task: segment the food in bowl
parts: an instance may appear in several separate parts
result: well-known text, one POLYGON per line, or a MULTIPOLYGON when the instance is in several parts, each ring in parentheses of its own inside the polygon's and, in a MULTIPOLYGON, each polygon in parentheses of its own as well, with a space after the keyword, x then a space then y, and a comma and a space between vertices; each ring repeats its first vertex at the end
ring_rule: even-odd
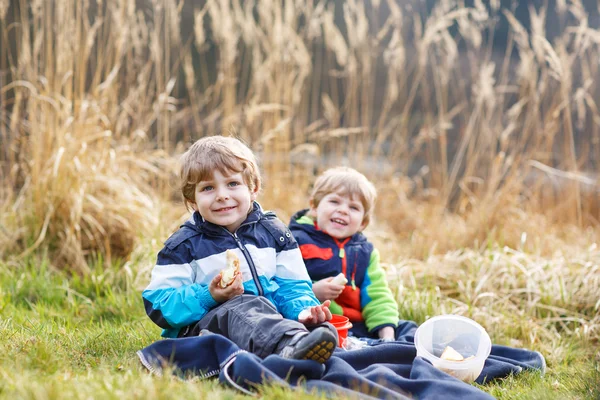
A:
POLYGON ((458 352, 450 346, 446 346, 440 357, 441 359, 449 361, 457 361, 457 362, 469 360, 475 357, 472 355, 466 358, 464 357, 458 352))
MULTIPOLYGON (((472 355, 465 358, 463 355, 450 346, 446 346, 446 347, 439 358, 443 360, 454 362, 464 362, 472 359, 476 356, 472 355)), ((475 371, 466 373, 462 370, 459 374, 456 369, 452 368, 445 368, 440 365, 439 369, 445 372, 462 380, 469 381, 474 381, 478 377, 479 373, 475 371)))
POLYGON ((464 357, 450 346, 446 346, 440 357, 442 359, 450 361, 463 361, 464 357))
POLYGON ((485 329, 475 321, 465 317, 454 315, 441 315, 429 319, 419 326, 414 338, 417 355, 429 361, 435 368, 466 382, 471 382, 477 379, 482 372, 485 362, 491 351, 491 341, 485 329))

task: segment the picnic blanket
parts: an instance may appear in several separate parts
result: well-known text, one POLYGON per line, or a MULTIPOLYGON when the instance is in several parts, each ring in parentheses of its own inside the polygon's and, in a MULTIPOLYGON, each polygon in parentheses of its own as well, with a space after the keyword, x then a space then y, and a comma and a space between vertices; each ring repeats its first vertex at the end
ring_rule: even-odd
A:
MULTIPOLYGON (((400 326, 406 334, 400 340, 389 342, 374 340, 369 341, 369 346, 351 351, 336 349, 330 359, 323 365, 309 360, 291 360, 272 355, 262 359, 241 349, 227 338, 216 334, 185 338, 160 340, 137 352, 139 359, 152 373, 161 374, 165 367, 174 368, 183 376, 218 377, 220 382, 248 394, 253 394, 260 385, 267 383, 299 388, 309 392, 313 391, 332 397, 348 397, 390 399, 405 399, 414 397, 420 399, 493 399, 493 397, 474 386, 463 382, 433 367, 430 362, 421 357, 417 357, 412 335, 416 326, 411 320, 400 326)), ((498 345, 494 345, 482 371, 476 382, 481 384, 529 369, 536 369, 545 372, 545 361, 543 356, 538 352, 498 345)))

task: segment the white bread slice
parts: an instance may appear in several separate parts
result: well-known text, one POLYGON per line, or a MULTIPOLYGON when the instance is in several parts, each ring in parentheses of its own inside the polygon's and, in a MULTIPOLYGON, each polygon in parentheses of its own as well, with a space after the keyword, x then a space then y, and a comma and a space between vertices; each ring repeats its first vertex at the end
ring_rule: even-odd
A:
POLYGON ((454 349, 450 346, 447 346, 444 350, 440 358, 449 361, 463 361, 464 357, 454 349))
POLYGON ((235 279, 236 275, 240 270, 240 263, 239 259, 235 253, 231 250, 226 250, 226 268, 221 271, 221 279, 220 284, 221 288, 225 288, 233 283, 235 279))
POLYGON ((331 284, 332 283, 339 285, 346 285, 346 284, 348 281, 343 273, 340 273, 331 280, 331 284))

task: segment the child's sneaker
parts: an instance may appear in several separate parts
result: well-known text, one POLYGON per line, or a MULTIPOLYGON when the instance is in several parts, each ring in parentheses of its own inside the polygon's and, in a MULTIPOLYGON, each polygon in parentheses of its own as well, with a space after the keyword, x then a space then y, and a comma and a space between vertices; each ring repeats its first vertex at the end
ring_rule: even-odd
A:
POLYGON ((299 340, 284 347, 279 354, 282 358, 296 359, 313 360, 324 364, 331 356, 337 344, 337 338, 334 333, 326 327, 320 327, 303 336, 299 340))

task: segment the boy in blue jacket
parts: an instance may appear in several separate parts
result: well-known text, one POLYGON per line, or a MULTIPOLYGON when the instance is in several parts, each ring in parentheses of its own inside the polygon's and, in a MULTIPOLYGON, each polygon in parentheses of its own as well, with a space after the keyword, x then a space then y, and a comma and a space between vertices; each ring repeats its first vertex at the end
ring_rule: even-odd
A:
POLYGON ((379 253, 361 232, 369 223, 376 196, 376 190, 372 183, 362 174, 352 168, 338 167, 327 170, 316 179, 310 198, 310 209, 299 211, 291 219, 290 228, 300 247, 309 274, 313 282, 313 289, 319 301, 331 301, 330 310, 334 314, 347 316, 354 326, 349 330, 355 336, 389 340, 395 340, 397 335, 396 328, 399 321, 398 306, 387 284, 385 273, 380 264, 379 253), (332 280, 342 272, 347 283, 339 284, 332 280))
POLYGON ((182 192, 186 206, 193 208, 193 215, 165 243, 164 248, 159 252, 150 283, 142 294, 147 314, 162 330, 165 337, 187 337, 197 335, 203 330, 224 335, 240 347, 261 357, 276 353, 286 358, 310 359, 323 363, 329 358, 337 342, 337 334, 332 326, 324 323, 332 318, 328 302, 320 303, 315 297, 297 243, 285 226, 273 213, 263 211, 255 200, 261 186, 261 178, 254 155, 250 149, 234 137, 213 136, 197 140, 183 156, 180 174, 182 192), (238 257, 239 269, 230 285, 221 280, 231 250, 238 257))

